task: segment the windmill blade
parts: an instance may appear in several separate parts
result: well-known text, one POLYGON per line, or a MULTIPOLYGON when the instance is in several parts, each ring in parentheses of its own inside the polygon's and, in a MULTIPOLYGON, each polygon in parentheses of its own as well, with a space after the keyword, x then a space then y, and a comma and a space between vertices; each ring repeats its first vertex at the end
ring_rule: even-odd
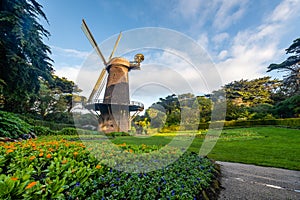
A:
POLYGON ((101 93, 104 88, 106 81, 107 83, 108 73, 105 73, 105 75, 103 79, 97 92, 94 96, 94 99, 99 99, 101 93))
POLYGON ((83 31, 93 47, 96 51, 98 55, 99 55, 103 62, 106 67, 107 63, 104 57, 97 44, 95 40, 86 23, 84 19, 82 19, 82 25, 81 27, 83 31))
POLYGON ((98 79, 92 91, 92 92, 89 97, 88 102, 91 102, 95 94, 98 90, 103 81, 103 77, 104 78, 106 73, 106 69, 104 68, 101 72, 99 77, 98 78, 98 79))
POLYGON ((113 57, 114 53, 115 52, 119 42, 122 35, 121 31, 116 41, 112 52, 109 58, 110 61, 112 57, 113 57))

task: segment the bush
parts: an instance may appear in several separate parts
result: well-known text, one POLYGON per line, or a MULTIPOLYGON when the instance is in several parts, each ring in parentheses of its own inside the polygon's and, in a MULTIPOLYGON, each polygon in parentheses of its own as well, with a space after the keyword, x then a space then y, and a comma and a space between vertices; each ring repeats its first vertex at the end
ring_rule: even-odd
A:
POLYGON ((47 121, 39 120, 32 120, 32 125, 38 126, 42 126, 50 128, 50 129, 55 131, 62 130, 64 128, 74 128, 74 125, 72 124, 64 124, 47 121))
POLYGON ((58 135, 78 135, 77 129, 75 128, 63 128, 62 130, 58 131, 58 135))
POLYGON ((63 129, 63 128, 72 127, 74 128, 75 127, 74 124, 70 124, 58 123, 52 121, 48 121, 36 119, 33 118, 35 117, 28 114, 26 114, 26 116, 21 115, 17 115, 18 117, 29 124, 33 126, 41 126, 50 128, 50 129, 55 131, 63 129))
MULTIPOLYGON (((278 126, 282 126, 294 128, 299 128, 300 126, 300 118, 291 118, 287 119, 271 119, 253 120, 248 120, 234 121, 216 122, 211 123, 209 127, 212 128, 218 124, 219 123, 224 123, 224 127, 245 127, 260 126, 269 125, 278 126)), ((200 130, 200 125, 199 128, 200 130)))
MULTIPOLYGON (((211 128, 234 127, 244 127, 261 126, 270 125, 277 126, 281 126, 293 128, 300 128, 300 118, 290 118, 286 119, 271 119, 251 120, 240 120, 224 121, 208 123, 199 123, 198 126, 198 130, 205 130, 211 128)), ((183 128, 178 125, 178 126, 173 125, 169 127, 165 127, 159 132, 171 132, 181 130, 195 130, 193 129, 194 125, 189 126, 185 125, 183 128)))
POLYGON ((47 127, 39 126, 34 126, 33 129, 34 133, 38 136, 47 135, 56 135, 57 133, 57 132, 52 130, 47 127))
POLYGON ((158 132, 164 133, 169 132, 179 131, 180 130, 180 126, 178 125, 170 125, 172 126, 164 127, 158 132))
POLYGON ((122 136, 130 136, 130 134, 125 132, 110 132, 112 133, 107 133, 104 135, 113 137, 122 136))
POLYGON ((100 133, 96 131, 87 130, 83 129, 72 128, 68 127, 70 128, 64 128, 56 133, 59 135, 89 135, 97 133, 100 133))
POLYGON ((27 123, 21 119, 16 115, 15 114, 6 112, 0 111, 0 137, 8 137, 14 139, 19 138, 21 135, 30 133, 32 130, 32 126, 27 123))

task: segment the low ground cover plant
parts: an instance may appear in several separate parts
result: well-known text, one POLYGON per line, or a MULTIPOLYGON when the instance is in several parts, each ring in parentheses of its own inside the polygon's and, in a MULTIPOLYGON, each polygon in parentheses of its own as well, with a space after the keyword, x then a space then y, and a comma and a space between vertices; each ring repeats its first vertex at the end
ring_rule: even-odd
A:
MULTIPOLYGON (((180 156, 178 160, 168 166, 164 166, 154 171, 130 173, 125 171, 119 171, 109 163, 113 159, 115 165, 120 165, 123 160, 118 160, 118 158, 111 154, 119 155, 118 151, 112 152, 110 148, 105 148, 95 156, 93 148, 94 142, 83 143, 79 141, 68 141, 62 136, 48 136, 19 142, 0 142, 0 199, 101 199, 199 199, 206 195, 205 191, 214 191, 209 188, 218 174, 214 164, 209 159, 200 157, 196 154, 187 152, 180 156)), ((143 154, 147 155, 151 152, 155 152, 162 147, 153 145, 127 145, 125 142, 114 146, 119 150, 128 155, 128 158, 132 158, 136 155, 143 154)), ((112 145, 109 141, 97 141, 97 145, 112 145)), ((173 156, 171 153, 177 154, 175 150, 171 148, 170 155, 173 156)))

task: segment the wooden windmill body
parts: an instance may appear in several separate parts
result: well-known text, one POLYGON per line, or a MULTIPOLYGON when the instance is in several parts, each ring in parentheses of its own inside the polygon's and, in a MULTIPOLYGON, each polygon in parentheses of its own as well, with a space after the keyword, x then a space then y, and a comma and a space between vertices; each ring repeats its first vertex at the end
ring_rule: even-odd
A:
POLYGON ((112 132, 128 132, 130 129, 131 120, 136 114, 144 109, 143 104, 138 102, 131 102, 129 94, 128 71, 136 69, 140 69, 140 62, 144 61, 144 56, 141 54, 137 54, 132 62, 131 62, 124 58, 118 57, 113 57, 113 55, 119 42, 121 36, 121 32, 116 42, 113 50, 109 58, 109 62, 107 62, 102 54, 95 41, 84 20, 83 19, 82 28, 86 35, 89 40, 102 60, 105 66, 100 75, 94 87, 87 103, 85 107, 90 110, 95 111, 98 115, 98 119, 99 123, 98 128, 99 131, 107 133, 112 132), (99 99, 99 95, 104 87, 106 81, 106 84, 104 96, 103 100, 99 99), (130 115, 130 112, 135 112, 132 118, 130 115))

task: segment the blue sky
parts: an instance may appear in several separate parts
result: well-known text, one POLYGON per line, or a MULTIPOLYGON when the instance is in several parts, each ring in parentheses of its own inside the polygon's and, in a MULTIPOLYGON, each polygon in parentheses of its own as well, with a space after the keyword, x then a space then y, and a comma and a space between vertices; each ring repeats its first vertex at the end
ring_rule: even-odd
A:
MULTIPOLYGON (((283 74, 271 73, 266 73, 267 66, 271 63, 282 62, 286 57, 284 49, 291 44, 293 40, 299 37, 300 5, 300 0, 210 0, 141 0, 137 1, 131 0, 92 0, 88 1, 78 0, 39 0, 49 21, 50 25, 43 22, 45 28, 50 31, 51 35, 49 39, 44 41, 52 48, 52 58, 55 62, 54 67, 58 75, 66 77, 76 82, 81 68, 93 50, 81 29, 81 19, 85 19, 94 36, 99 44, 122 31, 126 31, 138 28, 149 27, 158 27, 170 29, 184 34, 199 44, 207 53, 221 76, 223 84, 242 79, 251 79, 271 75, 279 78, 283 74)), ((163 93, 152 94, 154 101, 158 99, 163 93)), ((205 93, 210 91, 200 89, 196 93, 205 93)), ((210 89, 216 89, 221 85, 215 85, 210 89)), ((169 77, 166 70, 164 77, 169 77)), ((146 75, 141 69, 140 74, 146 75)))

